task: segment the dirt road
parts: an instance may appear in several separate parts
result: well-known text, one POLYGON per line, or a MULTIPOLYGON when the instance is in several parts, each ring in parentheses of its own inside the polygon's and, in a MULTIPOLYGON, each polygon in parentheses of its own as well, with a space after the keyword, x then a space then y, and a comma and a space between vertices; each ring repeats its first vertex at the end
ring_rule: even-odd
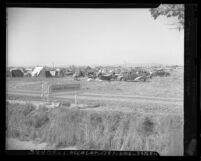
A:
MULTIPOLYGON (((104 94, 92 93, 88 93, 78 92, 77 95, 77 99, 82 100, 94 100, 105 101, 124 102, 140 102, 153 103, 164 104, 183 105, 183 100, 181 99, 172 98, 156 97, 139 96, 121 95, 114 95, 104 94)), ((26 96, 41 96, 41 92, 40 91, 36 92, 34 91, 16 90, 10 90, 6 92, 8 95, 10 94, 26 96)), ((63 99, 74 99, 75 97, 74 92, 69 93, 69 92, 67 93, 58 93, 54 95, 54 98, 63 99)))

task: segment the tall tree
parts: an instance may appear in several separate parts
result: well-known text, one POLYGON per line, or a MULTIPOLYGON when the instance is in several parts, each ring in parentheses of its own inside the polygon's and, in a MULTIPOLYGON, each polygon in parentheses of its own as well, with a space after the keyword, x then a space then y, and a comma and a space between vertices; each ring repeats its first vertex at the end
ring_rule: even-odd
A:
POLYGON ((180 30, 184 28, 184 4, 162 4, 157 8, 151 8, 150 11, 151 14, 154 19, 156 19, 160 16, 166 16, 168 18, 173 17, 177 17, 177 19, 178 21, 172 25, 175 25, 175 28, 180 30))

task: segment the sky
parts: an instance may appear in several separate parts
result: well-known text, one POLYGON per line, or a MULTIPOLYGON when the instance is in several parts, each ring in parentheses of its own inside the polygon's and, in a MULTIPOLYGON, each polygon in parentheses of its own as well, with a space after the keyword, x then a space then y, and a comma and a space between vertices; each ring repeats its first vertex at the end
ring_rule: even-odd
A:
POLYGON ((45 66, 51 66, 55 66, 82 65, 105 65, 128 64, 143 64, 156 63, 168 65, 184 65, 184 33, 181 29, 180 33, 177 29, 169 29, 174 27, 170 25, 175 19, 160 16, 158 19, 154 20, 149 11, 149 9, 90 9, 84 8, 80 9, 60 8, 7 8, 7 13, 8 17, 7 22, 7 66, 45 66))

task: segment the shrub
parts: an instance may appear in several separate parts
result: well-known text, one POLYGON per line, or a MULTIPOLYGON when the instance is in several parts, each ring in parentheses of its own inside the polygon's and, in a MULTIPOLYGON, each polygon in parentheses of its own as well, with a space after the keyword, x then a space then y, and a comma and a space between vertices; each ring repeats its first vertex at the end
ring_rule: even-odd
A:
POLYGON ((25 104, 25 107, 23 109, 23 115, 26 116, 31 112, 35 110, 37 108, 35 106, 29 103, 25 104))
POLYGON ((49 119, 47 111, 43 110, 46 108, 42 109, 40 109, 35 111, 31 116, 30 115, 28 119, 27 117, 27 124, 35 128, 39 128, 45 124, 49 121, 49 119))
POLYGON ((70 107, 71 103, 69 102, 62 102, 61 105, 65 107, 70 107))

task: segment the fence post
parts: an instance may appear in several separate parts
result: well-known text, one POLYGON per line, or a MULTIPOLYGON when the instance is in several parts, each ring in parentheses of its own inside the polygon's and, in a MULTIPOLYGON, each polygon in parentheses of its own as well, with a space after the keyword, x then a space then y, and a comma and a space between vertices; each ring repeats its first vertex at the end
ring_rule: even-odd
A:
POLYGON ((43 82, 41 82, 41 88, 42 86, 41 91, 41 97, 43 100, 43 82))
POLYGON ((42 91, 41 98, 42 96, 42 101, 45 101, 45 88, 43 80, 42 82, 42 91))
POLYGON ((77 99, 76 90, 75 93, 75 105, 77 105, 77 99))
POLYGON ((50 86, 47 82, 47 100, 48 104, 50 101, 49 96, 50 98, 50 86))

